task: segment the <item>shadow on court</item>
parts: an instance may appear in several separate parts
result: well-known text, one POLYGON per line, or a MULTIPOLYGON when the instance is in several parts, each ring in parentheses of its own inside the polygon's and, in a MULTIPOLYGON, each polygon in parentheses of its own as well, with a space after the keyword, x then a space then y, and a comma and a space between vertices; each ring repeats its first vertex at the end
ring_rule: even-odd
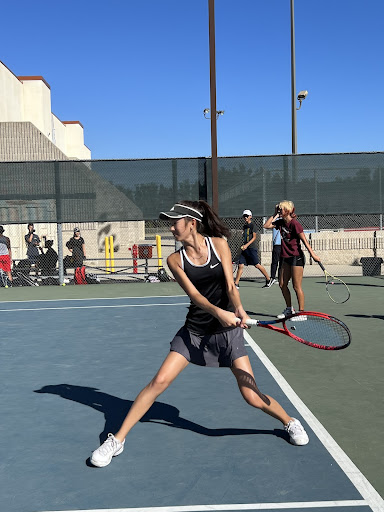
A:
POLYGON ((384 316, 382 315, 373 315, 355 314, 346 314, 345 316, 358 318, 371 319, 371 318, 384 320, 384 316))
POLYGON ((250 315, 258 317, 256 318, 264 317, 271 318, 271 314, 259 313, 254 311, 246 310, 247 315, 250 315))
MULTIPOLYGON (((100 391, 96 388, 72 385, 68 384, 60 384, 56 385, 47 385, 38 390, 34 393, 45 393, 57 395, 61 397, 90 407, 104 414, 105 420, 105 426, 100 436, 100 443, 104 442, 109 432, 116 433, 133 403, 133 401, 119 398, 100 391)), ((143 423, 147 422, 161 424, 169 427, 191 431, 195 433, 210 437, 235 436, 254 434, 273 435, 289 442, 288 436, 284 430, 280 429, 268 430, 256 429, 222 428, 212 429, 180 417, 180 411, 175 407, 165 403, 159 402, 155 402, 150 409, 139 422, 143 423)))

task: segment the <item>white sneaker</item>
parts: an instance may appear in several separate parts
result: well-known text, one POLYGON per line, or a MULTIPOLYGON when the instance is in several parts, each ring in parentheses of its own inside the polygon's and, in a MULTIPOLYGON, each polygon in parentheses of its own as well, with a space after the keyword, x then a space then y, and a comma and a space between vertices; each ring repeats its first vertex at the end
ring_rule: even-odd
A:
POLYGON ((278 320, 279 319, 282 319, 286 317, 295 313, 295 312, 294 308, 290 307, 287 307, 281 314, 277 315, 278 320))
POLYGON ((298 419, 293 418, 288 424, 284 426, 285 431, 289 434, 291 444, 298 446, 302 446, 309 443, 309 438, 304 428, 298 419))
POLYGON ((113 434, 109 433, 106 440, 98 449, 93 452, 90 460, 93 465, 97 467, 104 467, 111 463, 112 457, 116 456, 122 453, 124 449, 124 445, 125 441, 121 442, 116 439, 113 434))

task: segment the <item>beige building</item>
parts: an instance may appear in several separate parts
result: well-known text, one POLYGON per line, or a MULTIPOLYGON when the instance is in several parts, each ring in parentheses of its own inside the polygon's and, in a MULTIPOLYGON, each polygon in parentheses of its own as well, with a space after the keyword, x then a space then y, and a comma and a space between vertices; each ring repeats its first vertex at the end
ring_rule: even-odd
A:
POLYGON ((5 225, 5 234, 11 238, 13 260, 26 259, 26 246, 24 238, 26 231, 26 219, 34 223, 38 234, 54 240, 54 249, 58 247, 56 217, 56 205, 54 199, 38 199, 43 183, 47 185, 48 175, 43 172, 45 166, 28 162, 73 161, 61 167, 68 177, 66 188, 76 194, 83 187, 93 192, 94 219, 83 219, 81 212, 85 202, 78 198, 76 203, 79 207, 79 217, 72 223, 66 222, 62 224, 64 251, 66 255, 65 242, 72 236, 74 224, 80 226, 87 246, 87 254, 90 264, 97 266, 104 253, 104 240, 106 234, 113 235, 118 257, 131 258, 130 248, 136 241, 144 238, 144 220, 110 222, 111 218, 116 218, 116 211, 121 219, 142 219, 142 214, 138 207, 114 186, 92 170, 91 151, 84 145, 84 129, 79 120, 62 121, 51 112, 51 88, 42 76, 17 76, 0 61, 0 168, 4 186, 0 186, 0 224, 5 225), (26 172, 28 177, 32 172, 35 178, 28 188, 29 198, 23 197, 26 192, 23 188, 26 172), (48 220, 49 216, 47 212, 51 213, 52 220, 48 220), (38 222, 42 218, 48 219, 44 222, 38 222), (100 222, 89 222, 98 218, 100 222))
POLYGON ((84 129, 79 121, 62 121, 51 112, 51 90, 49 85, 42 76, 16 76, 0 61, 0 161, 40 160, 69 159, 90 160, 91 152, 84 144, 84 129), (62 152, 62 159, 58 153, 62 152))

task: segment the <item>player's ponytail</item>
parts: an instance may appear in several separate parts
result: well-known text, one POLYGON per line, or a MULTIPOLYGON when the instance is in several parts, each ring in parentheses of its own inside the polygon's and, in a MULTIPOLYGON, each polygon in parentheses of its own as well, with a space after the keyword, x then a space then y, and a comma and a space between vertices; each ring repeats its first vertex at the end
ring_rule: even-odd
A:
POLYGON ((196 223, 197 230, 200 234, 205 235, 211 237, 224 237, 228 238, 230 235, 230 229, 222 222, 214 211, 207 202, 201 200, 199 201, 180 201, 179 203, 190 207, 195 209, 200 212, 203 216, 202 221, 196 223))

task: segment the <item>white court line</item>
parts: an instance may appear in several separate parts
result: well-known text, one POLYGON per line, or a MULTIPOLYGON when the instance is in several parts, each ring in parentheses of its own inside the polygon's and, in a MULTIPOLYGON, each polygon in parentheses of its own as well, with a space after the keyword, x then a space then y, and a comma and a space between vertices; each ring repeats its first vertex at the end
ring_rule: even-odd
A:
POLYGON ((370 506, 374 512, 384 512, 384 501, 375 489, 340 447, 300 398, 261 349, 246 331, 245 338, 258 357, 294 406, 303 417, 327 450, 345 473, 362 496, 366 501, 366 505, 370 506))
POLYGON ((28 311, 35 311, 58 310, 89 309, 112 308, 121 308, 142 307, 165 306, 178 306, 182 305, 184 306, 188 306, 191 304, 188 302, 183 302, 181 303, 165 303, 143 304, 133 304, 129 305, 125 304, 117 305, 105 305, 83 306, 73 306, 53 307, 31 308, 24 308, 4 309, 0 309, 0 312, 5 312, 28 311))
POLYGON ((82 298, 74 298, 52 299, 39 299, 11 301, 1 301, 0 304, 7 303, 20 303, 43 302, 54 302, 77 301, 82 301, 105 300, 118 300, 127 299, 146 300, 154 298, 171 298, 188 297, 184 294, 179 295, 170 295, 150 296, 140 297, 134 296, 112 297, 104 297, 82 298))
MULTIPOLYGON (((60 511, 61 512, 202 512, 215 511, 270 510, 302 508, 321 508, 369 506, 373 512, 384 512, 384 501, 374 488, 334 440, 327 431, 298 396, 281 374, 247 332, 244 333, 246 341, 294 406, 303 417, 325 447, 363 497, 363 500, 326 501, 322 502, 308 502, 237 504, 155 507, 107 509, 88 509, 60 511)), ((138 307, 187 305, 190 303, 160 303, 158 304, 148 304, 97 306, 83 306, 48 308, 36 308, 5 310, 0 311, 28 311, 60 309, 83 309, 109 307, 138 307)))
POLYGON ((198 512, 221 511, 231 511, 236 510, 240 511, 255 510, 267 510, 290 509, 322 508, 341 507, 348 507, 367 506, 366 502, 362 500, 347 500, 343 501, 332 501, 310 502, 273 503, 240 504, 218 505, 203 505, 189 506, 167 507, 153 507, 106 509, 96 509, 68 510, 59 512, 198 512))

